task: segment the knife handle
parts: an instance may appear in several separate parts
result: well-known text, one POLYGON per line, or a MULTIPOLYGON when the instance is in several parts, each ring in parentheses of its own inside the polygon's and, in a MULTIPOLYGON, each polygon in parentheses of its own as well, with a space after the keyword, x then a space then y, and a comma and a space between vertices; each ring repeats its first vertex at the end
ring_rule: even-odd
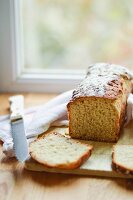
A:
POLYGON ((10 107, 10 111, 11 113, 10 118, 11 122, 14 121, 18 120, 23 118, 24 102, 24 96, 22 95, 14 95, 16 96, 11 96, 9 99, 10 107))

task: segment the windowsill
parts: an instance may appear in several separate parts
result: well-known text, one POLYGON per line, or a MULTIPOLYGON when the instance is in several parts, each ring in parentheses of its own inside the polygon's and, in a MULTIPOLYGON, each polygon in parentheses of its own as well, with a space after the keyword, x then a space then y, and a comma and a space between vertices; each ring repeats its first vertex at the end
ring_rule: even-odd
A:
MULTIPOLYGON (((45 103, 48 102, 48 101, 58 95, 54 93, 53 94, 41 93, 22 93, 20 94, 24 95, 25 103, 25 108, 29 108, 31 107, 40 105, 45 103)), ((0 110, 0 115, 10 114, 9 113, 9 100, 8 102, 9 97, 16 94, 17 93, 4 93, 0 94, 1 103, 0 110)))

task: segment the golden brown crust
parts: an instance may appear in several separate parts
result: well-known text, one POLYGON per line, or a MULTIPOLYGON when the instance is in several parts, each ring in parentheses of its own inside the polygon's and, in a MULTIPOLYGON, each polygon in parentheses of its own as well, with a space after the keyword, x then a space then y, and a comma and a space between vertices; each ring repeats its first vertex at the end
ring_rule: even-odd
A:
MULTIPOLYGON (((123 127, 125 120, 126 109, 127 103, 127 99, 129 94, 132 90, 132 86, 131 81, 128 81, 128 87, 122 88, 122 94, 125 94, 126 96, 126 98, 124 102, 121 102, 122 105, 121 112, 119 120, 119 124, 116 126, 119 127, 119 131, 117 133, 116 131, 117 140, 115 141, 118 141, 120 135, 120 131, 123 127)), ((124 79, 123 81, 125 81, 124 79)))
MULTIPOLYGON (((34 152, 30 151, 30 154, 33 159, 45 166, 50 168, 54 168, 69 169, 74 169, 80 167, 91 155, 91 154, 93 147, 92 145, 89 145, 85 143, 83 144, 86 145, 88 148, 88 150, 77 160, 73 162, 66 164, 51 164, 41 160, 42 159, 38 159, 35 155, 34 152)), ((57 137, 66 137, 64 136, 59 133, 52 132, 54 133, 49 133, 44 136, 43 138, 45 137, 49 134, 54 134, 59 136, 57 137)), ((82 142, 78 140, 73 140, 79 143, 83 143, 82 142)), ((37 138, 35 141, 33 141, 30 145, 38 140, 37 138)), ((71 140, 72 140, 74 139, 68 138, 66 139, 71 140)), ((42 139, 42 138, 38 138, 41 139, 42 139)))
POLYGON ((118 166, 116 163, 112 162, 112 169, 117 172, 120 173, 127 175, 133 175, 133 169, 131 170, 128 169, 123 166, 118 166))
POLYGON ((133 175, 133 169, 128 168, 123 165, 119 163, 115 160, 115 145, 113 145, 112 156, 112 169, 118 172, 118 173, 122 173, 127 175, 128 174, 133 175))

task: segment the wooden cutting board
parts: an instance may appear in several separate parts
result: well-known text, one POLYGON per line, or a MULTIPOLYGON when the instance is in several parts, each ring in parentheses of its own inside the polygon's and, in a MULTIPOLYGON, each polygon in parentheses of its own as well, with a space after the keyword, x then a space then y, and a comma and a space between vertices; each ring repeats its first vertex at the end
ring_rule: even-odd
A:
MULTIPOLYGON (((42 171, 56 173, 75 174, 96 176, 111 177, 129 178, 133 178, 133 175, 125 175, 121 173, 115 172, 114 169, 113 171, 111 166, 112 160, 112 147, 115 143, 96 142, 92 141, 88 141, 88 143, 93 145, 94 149, 90 158, 79 168, 71 170, 58 169, 54 168, 49 168, 45 167, 41 164, 38 163, 30 158, 29 160, 25 162, 25 167, 27 170, 36 171, 42 171)), ((118 144, 132 144, 133 146, 133 122, 131 122, 128 126, 121 131, 121 135, 119 140, 117 143, 118 144)), ((63 134, 68 134, 68 128, 52 128, 46 133, 53 131, 57 131, 63 134)))

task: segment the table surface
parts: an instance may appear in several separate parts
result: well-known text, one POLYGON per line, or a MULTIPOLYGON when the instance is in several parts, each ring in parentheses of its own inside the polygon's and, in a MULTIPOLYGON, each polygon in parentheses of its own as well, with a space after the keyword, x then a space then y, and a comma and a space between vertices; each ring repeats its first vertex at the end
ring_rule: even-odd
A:
MULTIPOLYGON (((72 199, 81 200, 119 200, 117 199, 124 200, 128 200, 133 199, 133 180, 129 180, 112 178, 102 178, 85 176, 75 175, 52 174, 43 172, 33 172, 24 170, 22 165, 17 162, 15 158, 10 159, 5 156, 2 152, 2 141, 0 147, 0 200, 36 200, 40 200, 44 199, 51 200, 67 200, 72 199)), ((25 98, 25 107, 29 107, 40 104, 46 102, 57 94, 38 94, 28 93, 24 94, 25 98)), ((0 115, 9 113, 8 98, 11 94, 0 94, 0 115)))

